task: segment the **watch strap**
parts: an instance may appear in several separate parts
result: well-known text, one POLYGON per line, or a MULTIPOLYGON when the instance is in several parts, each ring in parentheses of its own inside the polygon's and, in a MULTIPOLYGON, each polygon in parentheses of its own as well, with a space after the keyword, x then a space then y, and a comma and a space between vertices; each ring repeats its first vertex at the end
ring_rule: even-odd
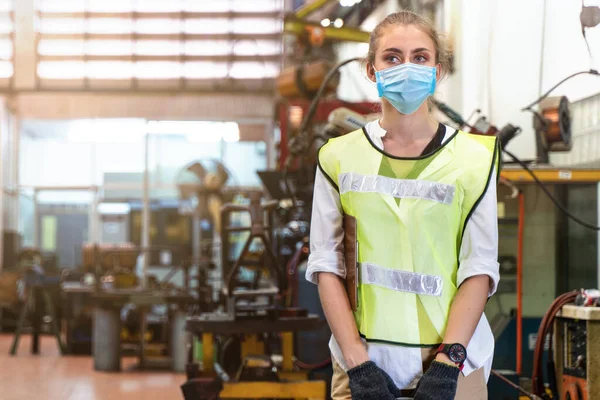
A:
POLYGON ((448 353, 453 344, 447 343, 443 343, 441 344, 440 344, 436 352, 436 355, 440 353, 446 354, 450 360, 452 362, 458 367, 460 371, 462 371, 464 367, 464 362, 453 362, 448 353))

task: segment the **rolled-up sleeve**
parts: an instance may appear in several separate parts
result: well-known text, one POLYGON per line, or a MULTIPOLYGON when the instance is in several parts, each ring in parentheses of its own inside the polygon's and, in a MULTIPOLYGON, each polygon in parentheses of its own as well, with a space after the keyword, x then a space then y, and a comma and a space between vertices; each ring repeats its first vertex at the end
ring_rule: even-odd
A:
POLYGON ((494 172, 484 195, 466 224, 459 255, 459 266, 457 280, 458 287, 468 278, 479 275, 487 275, 490 279, 489 297, 496 292, 499 280, 498 245, 497 193, 496 188, 496 172, 494 172))
POLYGON ((333 185, 329 182, 320 169, 317 169, 314 187, 310 235, 310 253, 306 273, 306 279, 311 282, 317 284, 319 272, 329 272, 344 278, 346 274, 343 253, 343 219, 339 193, 333 185))

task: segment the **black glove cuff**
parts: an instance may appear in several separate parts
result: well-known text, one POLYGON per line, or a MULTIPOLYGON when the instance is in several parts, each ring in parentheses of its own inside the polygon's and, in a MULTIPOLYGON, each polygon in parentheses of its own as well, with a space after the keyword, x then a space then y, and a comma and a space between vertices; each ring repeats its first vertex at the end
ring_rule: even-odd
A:
POLYGON ((347 373, 350 379, 361 379, 371 377, 375 374, 379 374, 377 365, 372 361, 368 361, 359 365, 348 370, 347 373))
POLYGON ((433 361, 427 372, 427 376, 434 378, 442 378, 440 379, 449 378, 454 380, 458 380, 460 369, 457 367, 452 366, 442 362, 433 361))

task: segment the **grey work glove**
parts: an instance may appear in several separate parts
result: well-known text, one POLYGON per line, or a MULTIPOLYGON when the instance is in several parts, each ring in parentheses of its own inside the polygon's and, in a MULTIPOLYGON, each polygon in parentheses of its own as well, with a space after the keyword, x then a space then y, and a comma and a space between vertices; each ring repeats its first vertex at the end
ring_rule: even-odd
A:
POLYGON ((459 368, 445 363, 434 361, 419 382, 414 396, 414 400, 454 400, 456 393, 458 377, 460 372, 459 368))
POLYGON ((390 376, 376 365, 373 361, 368 361, 360 365, 349 370, 348 371, 350 389, 353 400, 395 400, 396 397, 400 397, 400 391, 396 386, 390 376))

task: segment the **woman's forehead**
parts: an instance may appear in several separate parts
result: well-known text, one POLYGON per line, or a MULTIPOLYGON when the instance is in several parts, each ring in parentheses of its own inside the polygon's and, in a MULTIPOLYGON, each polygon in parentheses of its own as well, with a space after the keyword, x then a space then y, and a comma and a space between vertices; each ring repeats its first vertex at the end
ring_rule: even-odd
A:
POLYGON ((435 50, 434 43, 430 36, 425 32, 414 25, 398 25, 396 26, 390 26, 384 29, 379 39, 379 50, 382 51, 388 48, 396 48, 404 52, 419 48, 425 48, 433 51, 435 50))

